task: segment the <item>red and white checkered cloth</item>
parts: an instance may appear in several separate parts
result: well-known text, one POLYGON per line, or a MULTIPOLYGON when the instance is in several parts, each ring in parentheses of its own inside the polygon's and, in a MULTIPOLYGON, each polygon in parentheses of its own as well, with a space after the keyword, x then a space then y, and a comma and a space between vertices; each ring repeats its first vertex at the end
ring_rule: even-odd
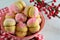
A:
MULTIPOLYGON (((16 37, 9 34, 3 31, 2 28, 1 24, 2 22, 2 18, 5 14, 6 13, 10 12, 9 11, 8 7, 4 7, 6 8, 0 9, 0 40, 21 40, 17 38, 16 37)), ((31 39, 32 40, 44 40, 44 36, 39 34, 37 36, 31 39)))

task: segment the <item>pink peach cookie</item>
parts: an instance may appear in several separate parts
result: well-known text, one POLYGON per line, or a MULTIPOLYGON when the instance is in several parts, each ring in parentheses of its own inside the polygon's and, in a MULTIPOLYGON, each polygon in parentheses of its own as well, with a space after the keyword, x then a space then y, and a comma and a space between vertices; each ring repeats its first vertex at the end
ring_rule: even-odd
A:
POLYGON ((38 22, 37 18, 30 18, 27 22, 27 26, 30 27, 36 27, 34 26, 39 25, 39 20, 38 22))
POLYGON ((15 17, 15 20, 18 22, 22 21, 23 22, 24 22, 28 19, 27 18, 24 14, 20 13, 17 13, 15 17))
POLYGON ((17 13, 22 12, 26 5, 24 1, 20 0, 21 1, 18 1, 12 4, 9 8, 11 12, 17 13))
POLYGON ((9 7, 9 11, 12 13, 18 13, 19 11, 17 7, 13 4, 10 6, 9 7))
POLYGON ((27 25, 29 29, 29 30, 31 33, 35 33, 40 30, 39 20, 36 19, 38 18, 32 18, 27 21, 27 25))

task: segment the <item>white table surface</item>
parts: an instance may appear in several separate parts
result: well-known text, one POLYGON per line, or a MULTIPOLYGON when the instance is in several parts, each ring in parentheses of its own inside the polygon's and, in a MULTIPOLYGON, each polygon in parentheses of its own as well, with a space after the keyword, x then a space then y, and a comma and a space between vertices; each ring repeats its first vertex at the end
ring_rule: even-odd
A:
MULTIPOLYGON (((45 37, 45 40, 60 40, 60 19, 56 17, 49 20, 46 16, 47 15, 43 14, 45 17, 45 22, 46 20, 45 25, 42 31, 41 30, 41 35, 42 33, 45 37)), ((10 5, 14 2, 19 0, 0 0, 0 9, 10 5)), ((29 0, 24 0, 28 6, 29 4, 30 6, 29 0)), ((60 3, 60 0, 56 0, 58 1, 54 4, 58 5, 56 4, 60 3)), ((52 1, 50 0, 48 1, 48 0, 46 0, 46 2, 49 1, 47 2, 52 1)), ((33 4, 33 3, 32 2, 32 4, 33 4)))

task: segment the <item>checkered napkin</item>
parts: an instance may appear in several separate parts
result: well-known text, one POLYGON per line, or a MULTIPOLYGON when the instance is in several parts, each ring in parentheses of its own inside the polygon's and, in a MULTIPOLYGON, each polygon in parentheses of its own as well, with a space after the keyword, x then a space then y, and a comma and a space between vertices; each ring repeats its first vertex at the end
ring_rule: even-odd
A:
MULTIPOLYGON (((4 7, 6 8, 0 9, 0 40, 22 40, 20 39, 19 39, 16 37, 7 33, 2 30, 2 25, 1 27, 2 23, 1 25, 3 18, 2 18, 5 14, 6 13, 10 12, 9 11, 8 7, 4 7)), ((37 36, 29 40, 44 40, 44 36, 40 34, 37 35, 37 36)))

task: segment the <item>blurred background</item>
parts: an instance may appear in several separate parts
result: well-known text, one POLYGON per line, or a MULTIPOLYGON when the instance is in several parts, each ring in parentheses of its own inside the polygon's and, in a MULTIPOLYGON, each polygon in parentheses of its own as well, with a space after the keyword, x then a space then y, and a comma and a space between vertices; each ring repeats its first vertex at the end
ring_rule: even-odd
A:
MULTIPOLYGON (((52 19, 48 19, 44 13, 43 14, 45 18, 45 25, 43 29, 40 34, 44 35, 45 36, 45 40, 60 40, 60 19, 56 17, 54 19, 52 16, 52 19)), ((0 9, 10 5, 16 1, 19 1, 17 0, 0 0, 0 9)), ((32 3, 30 4, 29 1, 30 0, 24 0, 26 3, 28 5, 33 5, 35 3, 32 3)), ((60 0, 56 0, 58 1, 54 4, 57 5, 60 3, 60 0)), ((48 2, 52 0, 50 0, 45 0, 45 2, 48 2)), ((50 3, 49 2, 49 4, 50 4, 50 3)), ((60 15, 60 14, 59 13, 59 15, 60 15)))

